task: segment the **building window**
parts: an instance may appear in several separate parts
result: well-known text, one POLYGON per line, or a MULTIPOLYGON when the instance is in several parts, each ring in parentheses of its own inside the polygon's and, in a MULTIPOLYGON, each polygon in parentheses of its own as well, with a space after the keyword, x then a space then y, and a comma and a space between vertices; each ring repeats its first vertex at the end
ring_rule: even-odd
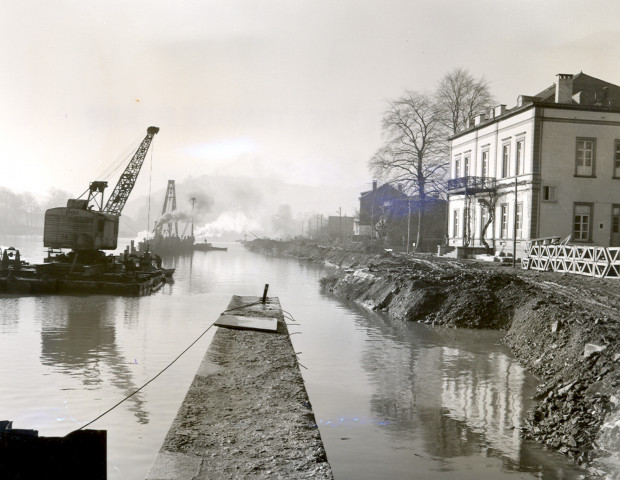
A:
POLYGON ((517 204, 516 217, 516 237, 518 238, 522 238, 522 229, 523 207, 523 203, 519 203, 517 204))
POLYGON ((509 173, 510 159, 510 146, 509 144, 505 144, 502 148, 502 168, 501 177, 504 178, 508 177, 509 173))
POLYGON ((460 156, 456 156, 458 157, 455 157, 455 163, 454 178, 460 178, 460 166, 461 160, 460 156))
POLYGON ((470 156, 468 155, 464 157, 463 164, 463 175, 464 177, 468 177, 469 176, 470 166, 470 156))
POLYGON ((484 179, 488 177, 488 166, 489 152, 488 150, 484 150, 483 152, 482 150, 482 156, 481 175, 484 179))
POLYGON ((524 173, 524 140, 520 140, 516 143, 515 174, 520 175, 524 173))
POLYGON ((576 156, 576 176, 582 176, 593 177, 595 174, 595 139, 577 139, 576 156))
POLYGON ((500 207, 500 217, 501 221, 500 228, 500 238, 507 238, 508 236, 508 204, 502 204, 500 207))
POLYGON ((616 140, 615 142, 614 163, 614 173, 613 177, 616 178, 620 178, 620 140, 616 140))
POLYGON ((453 238, 457 238, 459 234, 459 209, 455 209, 453 212, 453 238))
POLYGON ((556 188, 557 187, 553 186, 546 185, 542 187, 542 200, 547 202, 551 202, 556 201, 556 188))
POLYGON ((592 208, 592 204, 576 203, 575 202, 574 207, 573 236, 573 240, 578 241, 591 241, 591 228, 592 208))

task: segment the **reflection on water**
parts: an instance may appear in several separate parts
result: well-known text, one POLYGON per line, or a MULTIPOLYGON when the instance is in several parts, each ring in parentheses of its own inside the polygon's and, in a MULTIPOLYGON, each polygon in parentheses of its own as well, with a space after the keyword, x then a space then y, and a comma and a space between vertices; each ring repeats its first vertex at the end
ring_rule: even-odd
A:
POLYGON ((354 323, 356 329, 348 332, 350 347, 359 342, 359 349, 340 350, 353 358, 352 365, 341 364, 349 376, 365 378, 370 387, 367 393, 369 410, 367 414, 356 407, 351 416, 349 408, 360 401, 360 394, 353 385, 347 385, 333 409, 333 414, 318 422, 327 445, 328 457, 335 460, 336 478, 378 478, 389 470, 389 478, 412 478, 412 471, 416 471, 423 478, 443 478, 452 474, 456 478, 498 478, 517 475, 523 478, 578 478, 581 472, 565 459, 521 438, 519 428, 525 416, 536 381, 512 358, 507 348, 498 343, 503 333, 492 331, 472 331, 430 327, 419 324, 404 324, 379 315, 369 314, 351 305, 347 305, 355 315, 354 323), (354 365, 359 357, 359 368, 354 365))
MULTIPOLYGON (((91 420, 153 377, 213 322, 226 307, 232 295, 261 295, 265 283, 297 321, 289 327, 294 348, 307 370, 301 370, 336 479, 489 478, 576 478, 578 472, 565 460, 519 438, 518 429, 533 390, 534 381, 498 342, 502 333, 461 331, 393 321, 320 293, 318 282, 325 269, 293 259, 258 256, 237 245, 229 245, 229 252, 204 252, 164 259, 164 266, 176 268, 174 283, 165 285, 157 294, 139 298, 100 296, 0 296, 0 419, 13 419, 17 428, 38 428, 43 435, 64 435, 91 420)), ((213 330, 170 369, 141 392, 92 425, 108 431, 108 475, 111 480, 136 480, 144 478, 176 413, 212 336, 213 330)), ((40 252, 41 238, 23 238, 13 242, 32 262, 40 252)))
POLYGON ((502 353, 494 352, 485 356, 472 354, 451 348, 441 347, 433 357, 442 366, 441 405, 447 410, 450 417, 466 423, 473 432, 482 434, 490 447, 498 450, 504 455, 514 461, 518 460, 521 445, 521 441, 518 428, 524 415, 523 394, 524 371, 521 367, 502 353))
MULTIPOLYGON (((41 331, 41 363, 78 378, 85 389, 98 389, 104 381, 118 389, 120 398, 127 396, 139 387, 133 380, 128 359, 121 354, 116 344, 116 319, 120 317, 128 324, 138 321, 138 301, 124 303, 125 310, 121 316, 118 311, 119 302, 107 297, 90 297, 74 297, 71 302, 66 302, 63 297, 47 297, 37 303, 38 312, 37 317, 42 318, 41 331)), ((149 416, 140 393, 127 400, 139 423, 147 424, 149 416)))

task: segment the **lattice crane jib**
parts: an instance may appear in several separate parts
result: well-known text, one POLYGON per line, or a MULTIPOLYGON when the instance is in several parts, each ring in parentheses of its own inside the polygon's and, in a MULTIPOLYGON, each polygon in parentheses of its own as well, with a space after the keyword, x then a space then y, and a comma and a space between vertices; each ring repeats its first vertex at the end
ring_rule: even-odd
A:
MULTIPOLYGON (((172 214, 176 211, 176 195, 175 180, 169 180, 167 187, 166 194, 161 214, 162 218, 166 218, 166 214, 172 214)), ((170 219, 162 225, 162 234, 173 235, 178 236, 178 223, 176 220, 172 221, 173 216, 170 215, 170 219)))
POLYGON ((128 198, 133 188, 153 138, 158 132, 160 128, 151 126, 147 129, 147 133, 125 170, 121 175, 119 180, 108 200, 103 210, 104 212, 120 216, 128 198))

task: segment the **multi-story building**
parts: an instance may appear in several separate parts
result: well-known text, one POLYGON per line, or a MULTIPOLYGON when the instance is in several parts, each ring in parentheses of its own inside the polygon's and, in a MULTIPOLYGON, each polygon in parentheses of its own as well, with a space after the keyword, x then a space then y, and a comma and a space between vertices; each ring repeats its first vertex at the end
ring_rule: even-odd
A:
POLYGON ((477 115, 469 128, 451 137, 451 173, 449 183, 448 234, 450 246, 486 246, 497 253, 516 251, 517 257, 522 256, 527 240, 551 237, 570 238, 570 242, 606 246, 620 246, 620 87, 582 73, 558 75, 556 83, 534 96, 519 96, 516 107, 508 109, 501 104, 485 114, 477 115))

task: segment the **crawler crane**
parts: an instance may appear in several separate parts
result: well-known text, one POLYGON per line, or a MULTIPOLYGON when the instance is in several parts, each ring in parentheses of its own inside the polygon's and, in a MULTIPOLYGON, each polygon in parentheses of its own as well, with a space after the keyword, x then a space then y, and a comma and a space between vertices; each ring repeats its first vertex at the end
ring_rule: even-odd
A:
POLYGON ((119 227, 119 217, 133 188, 153 138, 159 131, 158 127, 151 126, 147 129, 147 133, 122 174, 104 207, 104 191, 108 184, 107 181, 91 181, 88 191, 88 199, 68 199, 66 207, 49 208, 45 213, 44 228, 44 246, 50 249, 71 249, 72 253, 67 257, 74 262, 79 257, 81 263, 99 263, 105 259, 105 255, 101 250, 115 250, 117 246, 119 227))

